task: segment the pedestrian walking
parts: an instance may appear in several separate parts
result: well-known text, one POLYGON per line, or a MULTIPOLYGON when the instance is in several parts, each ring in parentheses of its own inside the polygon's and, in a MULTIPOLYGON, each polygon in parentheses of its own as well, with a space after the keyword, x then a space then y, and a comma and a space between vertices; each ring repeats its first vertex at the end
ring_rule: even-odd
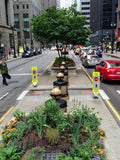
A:
POLYGON ((8 73, 8 68, 6 62, 5 64, 5 59, 2 59, 2 63, 0 64, 0 68, 3 80, 3 85, 7 85, 6 86, 8 85, 6 81, 6 78, 10 79, 11 77, 8 73))
POLYGON ((8 52, 9 56, 11 56, 11 49, 9 49, 8 52))

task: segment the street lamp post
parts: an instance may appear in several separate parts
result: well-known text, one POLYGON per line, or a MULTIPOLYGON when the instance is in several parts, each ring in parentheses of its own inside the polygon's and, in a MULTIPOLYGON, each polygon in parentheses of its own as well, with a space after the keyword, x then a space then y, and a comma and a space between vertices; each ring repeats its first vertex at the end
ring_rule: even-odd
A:
POLYGON ((116 24, 112 22, 111 25, 112 30, 111 43, 111 54, 113 54, 114 46, 114 31, 116 24))
POLYGON ((115 24, 116 26, 115 21, 115 0, 112 0, 112 18, 111 27, 112 31, 111 40, 111 48, 112 46, 111 50, 111 54, 113 54, 114 46, 114 34, 115 24))
POLYGON ((25 44, 25 50, 26 48, 26 33, 27 31, 24 27, 24 31, 23 29, 24 33, 25 44))
POLYGON ((14 27, 12 26, 9 27, 12 29, 13 40, 13 44, 14 54, 13 58, 16 58, 16 54, 15 45, 14 32, 14 27))

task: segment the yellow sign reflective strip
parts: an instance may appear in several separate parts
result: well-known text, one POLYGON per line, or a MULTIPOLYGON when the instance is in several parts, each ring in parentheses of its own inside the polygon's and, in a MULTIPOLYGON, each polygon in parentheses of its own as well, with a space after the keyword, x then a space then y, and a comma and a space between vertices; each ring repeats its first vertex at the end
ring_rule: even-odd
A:
POLYGON ((95 92, 99 92, 100 90, 100 72, 93 72, 92 77, 92 91, 95 92))

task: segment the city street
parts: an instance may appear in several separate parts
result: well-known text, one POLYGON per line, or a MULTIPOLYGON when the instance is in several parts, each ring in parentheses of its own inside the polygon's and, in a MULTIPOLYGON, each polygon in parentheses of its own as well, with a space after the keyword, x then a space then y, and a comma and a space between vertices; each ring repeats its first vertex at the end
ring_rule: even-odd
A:
POLYGON ((32 82, 31 68, 34 66, 37 66, 38 70, 38 75, 52 62, 57 55, 57 52, 55 51, 47 51, 40 55, 27 58, 23 58, 17 59, 13 61, 7 62, 9 73, 11 76, 12 77, 11 80, 7 80, 8 84, 8 86, 3 85, 2 82, 2 78, 0 75, 0 117, 2 117, 11 106, 15 106, 17 103, 17 98, 32 82))
MULTIPOLYGON (((118 81, 107 81, 104 83, 100 83, 100 89, 104 91, 103 92, 102 97, 104 101, 105 97, 106 95, 108 99, 112 105, 119 115, 120 115, 120 107, 119 103, 120 99, 120 82, 118 81)), ((91 68, 85 68, 88 73, 92 79, 92 73, 96 71, 95 70, 94 67, 89 67, 91 68)), ((120 58, 116 58, 107 56, 104 52, 103 58, 101 59, 112 60, 120 60, 120 58)), ((113 113, 114 112, 111 112, 113 116, 116 120, 117 121, 119 122, 117 118, 113 113)), ((78 60, 79 58, 79 56, 75 56, 77 57, 78 60)), ((106 102, 105 100, 106 105, 108 105, 106 102)), ((81 64, 81 61, 80 62, 81 64)))

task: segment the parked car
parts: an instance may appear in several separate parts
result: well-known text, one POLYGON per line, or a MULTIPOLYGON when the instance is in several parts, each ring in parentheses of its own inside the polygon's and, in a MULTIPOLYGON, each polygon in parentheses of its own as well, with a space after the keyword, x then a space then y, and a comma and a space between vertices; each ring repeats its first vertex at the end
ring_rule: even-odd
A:
POLYGON ((37 51, 38 54, 42 54, 42 49, 40 48, 38 48, 37 51))
POLYGON ((37 55, 38 53, 38 52, 37 48, 34 48, 33 51, 33 55, 37 55))
POLYGON ((90 67, 91 66, 92 67, 97 66, 95 65, 101 61, 101 60, 99 56, 95 55, 86 55, 84 59, 82 61, 82 65, 84 65, 86 67, 90 67))
POLYGON ((32 55, 31 51, 29 50, 25 50, 22 55, 22 58, 27 57, 31 57, 32 55))
POLYGON ((100 63, 95 66, 95 70, 96 72, 100 72, 100 78, 101 82, 104 82, 106 80, 120 80, 120 61, 118 60, 102 60, 100 63))

